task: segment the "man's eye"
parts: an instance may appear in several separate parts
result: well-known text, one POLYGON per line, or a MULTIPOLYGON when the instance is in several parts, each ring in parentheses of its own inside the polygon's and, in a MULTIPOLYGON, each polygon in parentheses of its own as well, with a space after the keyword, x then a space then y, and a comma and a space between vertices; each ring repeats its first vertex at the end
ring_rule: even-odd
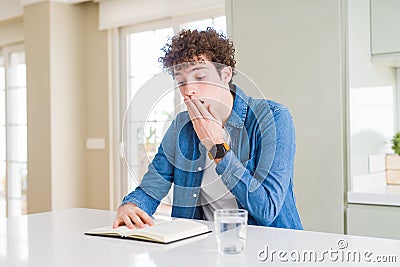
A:
POLYGON ((184 86, 185 84, 185 82, 178 82, 178 86, 184 86))
POLYGON ((206 78, 205 74, 204 76, 200 76, 196 77, 196 80, 202 80, 206 78))

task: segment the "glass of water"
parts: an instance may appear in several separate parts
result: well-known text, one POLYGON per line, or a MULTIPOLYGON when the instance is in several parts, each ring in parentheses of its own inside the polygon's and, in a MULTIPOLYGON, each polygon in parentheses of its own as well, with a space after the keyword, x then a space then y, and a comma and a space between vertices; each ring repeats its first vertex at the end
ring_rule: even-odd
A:
POLYGON ((220 209, 214 211, 214 217, 216 236, 218 248, 219 253, 224 254, 236 254, 241 252, 245 249, 245 245, 247 229, 247 224, 248 212, 243 209, 220 209))

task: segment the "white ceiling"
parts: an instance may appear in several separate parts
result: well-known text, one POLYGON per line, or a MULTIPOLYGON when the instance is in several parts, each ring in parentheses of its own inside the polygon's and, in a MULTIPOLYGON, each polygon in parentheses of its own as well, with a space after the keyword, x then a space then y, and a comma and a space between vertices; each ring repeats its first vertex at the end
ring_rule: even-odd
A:
MULTIPOLYGON (((58 2, 70 4, 74 4, 91 1, 92 0, 1 0, 0 3, 0 22, 6 20, 21 16, 23 15, 23 7, 28 5, 35 4, 35 3, 49 1, 58 2)), ((98 0, 94 2, 98 2, 101 0, 98 0)))

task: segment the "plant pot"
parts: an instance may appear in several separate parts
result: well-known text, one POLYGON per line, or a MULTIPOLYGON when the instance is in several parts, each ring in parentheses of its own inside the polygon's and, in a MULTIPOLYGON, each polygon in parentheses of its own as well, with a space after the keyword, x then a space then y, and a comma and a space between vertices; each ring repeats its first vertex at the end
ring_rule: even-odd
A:
POLYGON ((400 156, 396 154, 389 154, 387 155, 386 156, 386 183, 392 185, 400 185, 400 156))

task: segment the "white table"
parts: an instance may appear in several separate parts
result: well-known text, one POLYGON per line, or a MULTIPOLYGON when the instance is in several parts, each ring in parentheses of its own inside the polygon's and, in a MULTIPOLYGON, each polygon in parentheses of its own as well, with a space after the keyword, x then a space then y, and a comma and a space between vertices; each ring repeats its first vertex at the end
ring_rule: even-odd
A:
MULTIPOLYGON (((389 259, 398 263, 384 264, 368 264, 367 266, 395 266, 400 264, 400 241, 394 240, 351 236, 305 231, 299 231, 273 228, 248 226, 247 245, 245 252, 234 256, 222 256, 217 253, 215 238, 213 233, 166 245, 129 240, 90 236, 86 236, 82 233, 89 229, 111 225, 114 219, 115 212, 89 209, 71 209, 65 210, 4 219, 0 219, 0 266, 32 266, 43 267, 52 266, 57 267, 66 266, 70 267, 85 266, 138 266, 142 267, 159 266, 194 266, 274 266, 279 265, 312 266, 316 263, 310 263, 308 259, 304 260, 303 255, 310 256, 314 251, 320 260, 324 254, 324 259, 319 265, 342 266, 365 266, 364 254, 370 250, 369 259, 373 260, 378 256, 395 256, 389 259), (261 262, 258 255, 267 245, 271 256, 272 249, 276 251, 272 262, 271 257, 261 262), (361 255, 360 262, 353 262, 358 256, 351 256, 349 260, 341 261, 342 253, 346 254, 350 251, 361 255), (290 258, 300 254, 302 258, 301 262, 293 263, 290 258), (279 250, 286 251, 287 255, 281 254, 281 259, 277 258, 279 250), (338 248, 338 242, 343 245, 348 247, 342 249, 338 248), (288 262, 281 262, 287 258, 288 262), (333 260, 329 258, 330 252, 333 260)), ((203 222, 211 226, 211 222, 203 222)))

